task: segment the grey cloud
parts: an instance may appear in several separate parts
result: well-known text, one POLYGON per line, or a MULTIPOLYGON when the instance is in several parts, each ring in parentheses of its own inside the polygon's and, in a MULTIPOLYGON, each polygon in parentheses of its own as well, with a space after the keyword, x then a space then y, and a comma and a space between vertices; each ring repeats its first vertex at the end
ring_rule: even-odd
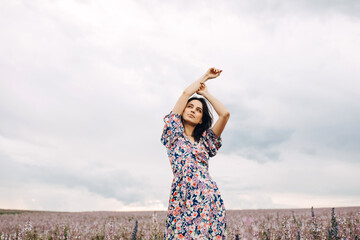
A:
MULTIPOLYGON (((323 124, 314 123, 310 126, 306 126, 300 125, 297 130, 296 141, 298 145, 298 151, 307 154, 323 158, 331 158, 329 159, 337 158, 344 162, 359 162, 360 142, 360 127, 358 123, 360 120, 355 117, 351 121, 341 120, 335 123, 330 123, 324 117, 323 124)), ((332 117, 334 119, 341 119, 341 116, 334 113, 332 117)))
POLYGON ((119 169, 105 170, 90 168, 86 169, 66 169, 59 167, 43 166, 39 166, 16 162, 4 155, 0 155, 0 179, 2 184, 10 185, 15 185, 19 184, 24 185, 28 183, 49 184, 55 187, 58 185, 70 187, 84 187, 89 191, 100 195, 106 198, 114 198, 126 204, 143 201, 149 187, 147 179, 138 179, 125 170, 119 169))
POLYGON ((242 14, 253 15, 262 15, 263 17, 270 16, 280 17, 286 15, 308 16, 306 15, 320 16, 324 14, 339 13, 350 16, 359 17, 360 15, 360 5, 359 1, 353 0, 341 1, 343 0, 325 0, 313 1, 309 0, 301 1, 290 1, 282 0, 270 1, 256 0, 254 1, 232 1, 228 4, 230 5, 232 10, 242 14))
POLYGON ((306 154, 311 155, 316 155, 317 151, 316 153, 316 149, 312 148, 301 148, 299 151, 306 154))
MULTIPOLYGON (((263 165, 257 166, 258 172, 243 172, 249 171, 247 167, 241 168, 242 163, 240 161, 237 166, 233 160, 233 168, 238 167, 238 175, 234 176, 230 175, 223 175, 217 179, 221 189, 233 194, 248 194, 265 192, 268 193, 293 193, 318 196, 326 196, 328 197, 337 196, 360 197, 360 187, 358 183, 359 178, 356 174, 356 169, 359 165, 356 163, 350 163, 351 165, 338 167, 338 164, 328 163, 326 161, 314 162, 305 159, 302 161, 297 161, 292 164, 288 162, 263 165)), ((249 169, 253 169, 253 165, 249 169)))
MULTIPOLYGON (((263 14, 264 16, 269 15, 277 15, 281 16, 285 14, 306 14, 310 13, 314 14, 334 12, 338 12, 355 16, 359 16, 360 10, 360 4, 358 0, 319 0, 315 1, 309 0, 296 0, 292 1, 280 0, 269 1, 261 0, 251 0, 239 1, 233 0, 231 1, 222 2, 222 6, 225 6, 229 9, 237 12, 243 15, 245 14, 250 15, 263 14)), ((206 4, 201 2, 197 3, 181 2, 180 4, 176 2, 175 3, 159 0, 157 4, 164 4, 170 7, 178 9, 181 11, 185 11, 193 9, 212 9, 212 5, 216 7, 220 4, 216 1, 207 1, 206 4)), ((138 0, 137 2, 144 6, 148 9, 152 9, 156 4, 151 5, 146 3, 146 1, 138 0)))
MULTIPOLYGON (((311 155, 321 157, 336 157, 345 161, 357 162, 360 149, 360 130, 359 125, 354 118, 352 124, 345 121, 340 121, 335 124, 327 124, 324 118, 324 124, 320 126, 315 123, 310 126, 305 126, 300 124, 292 129, 282 129, 252 125, 248 125, 236 119, 232 119, 240 127, 226 129, 223 134, 224 143, 221 152, 227 154, 234 153, 259 162, 273 161, 281 159, 281 144, 288 142, 294 137, 298 146, 294 146, 300 152, 311 155)), ((246 122, 247 119, 242 120, 246 122)), ((334 118, 336 117, 334 113, 334 118)))
POLYGON ((247 158, 263 163, 269 161, 276 161, 280 159, 280 153, 276 147, 290 139, 294 131, 293 130, 279 129, 256 129, 256 127, 244 130, 229 129, 223 134, 223 138, 226 143, 222 148, 222 153, 228 154, 235 153, 247 158))
POLYGON ((222 133, 223 145, 221 149, 221 153, 228 154, 236 154, 255 161, 262 163, 270 161, 276 161, 280 160, 281 153, 278 146, 290 140, 295 131, 294 129, 284 128, 283 129, 269 126, 263 126, 262 122, 254 111, 244 106, 241 99, 237 104, 228 104, 229 111, 232 113, 227 127, 223 134, 222 133))
POLYGON ((289 192, 309 194, 317 195, 322 196, 347 196, 360 197, 360 188, 359 184, 355 181, 353 181, 355 176, 349 176, 338 174, 334 174, 331 177, 331 173, 327 171, 325 167, 324 168, 314 169, 304 172, 300 174, 296 172, 292 171, 292 176, 287 176, 283 175, 282 179, 278 179, 270 185, 266 184, 263 187, 264 190, 284 193, 289 192), (301 175, 307 176, 303 178, 301 175))
POLYGON ((347 1, 339 0, 325 0, 315 1, 307 0, 305 1, 294 1, 294 7, 300 6, 301 7, 305 10, 307 10, 313 12, 321 12, 325 11, 332 12, 339 12, 348 15, 356 16, 359 17, 360 15, 360 2, 356 0, 345 0, 347 1))
POLYGON ((255 127, 250 130, 237 130, 229 131, 225 137, 229 137, 231 139, 230 141, 233 145, 238 146, 239 149, 246 148, 268 149, 279 144, 284 142, 291 137, 293 131, 289 130, 277 129, 264 129, 260 130, 255 127))
POLYGON ((313 130, 315 137, 319 139, 321 144, 331 148, 345 151, 354 152, 360 153, 360 118, 356 119, 353 120, 357 121, 352 123, 343 122, 334 126, 320 126, 313 130))

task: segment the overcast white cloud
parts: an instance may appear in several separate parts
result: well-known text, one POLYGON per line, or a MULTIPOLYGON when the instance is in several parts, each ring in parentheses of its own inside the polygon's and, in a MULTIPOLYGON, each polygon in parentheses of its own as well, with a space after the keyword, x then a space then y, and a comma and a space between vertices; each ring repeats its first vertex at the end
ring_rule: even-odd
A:
POLYGON ((356 1, 228 1, 219 3, 214 1, 179 2, 157 1, 93 1, 89 0, 41 1, 16 1, 0 1, 0 193, 0 208, 14 208, 77 211, 94 210, 139 210, 166 209, 172 179, 172 175, 165 148, 159 143, 163 125, 162 118, 171 110, 182 90, 212 65, 225 70, 220 78, 208 82, 209 90, 230 109, 231 119, 223 134, 223 146, 216 157, 211 160, 210 173, 218 183, 227 208, 262 208, 360 206, 360 126, 360 3, 356 1))

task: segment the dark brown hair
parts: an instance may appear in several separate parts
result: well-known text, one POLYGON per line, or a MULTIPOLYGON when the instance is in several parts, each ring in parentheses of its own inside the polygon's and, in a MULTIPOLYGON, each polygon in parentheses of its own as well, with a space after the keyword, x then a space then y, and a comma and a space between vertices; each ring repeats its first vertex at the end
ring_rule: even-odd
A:
POLYGON ((194 130, 193 135, 194 139, 198 142, 200 139, 204 131, 205 131, 211 127, 212 126, 213 118, 212 114, 207 104, 207 101, 203 98, 195 97, 191 97, 187 102, 186 107, 188 103, 193 100, 198 100, 202 103, 203 113, 202 119, 202 123, 197 125, 194 130))

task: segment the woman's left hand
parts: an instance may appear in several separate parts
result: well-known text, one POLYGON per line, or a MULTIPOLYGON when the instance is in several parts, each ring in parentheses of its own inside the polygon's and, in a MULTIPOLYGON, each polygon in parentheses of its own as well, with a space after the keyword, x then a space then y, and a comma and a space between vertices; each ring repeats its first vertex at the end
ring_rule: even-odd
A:
POLYGON ((203 96, 207 94, 208 92, 207 85, 206 87, 205 83, 201 83, 201 85, 199 89, 198 89, 196 93, 203 96))

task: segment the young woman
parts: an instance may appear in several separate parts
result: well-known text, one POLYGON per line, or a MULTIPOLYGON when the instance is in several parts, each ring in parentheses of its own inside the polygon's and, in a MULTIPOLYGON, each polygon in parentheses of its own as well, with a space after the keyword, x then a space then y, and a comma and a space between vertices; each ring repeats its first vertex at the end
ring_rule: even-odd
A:
POLYGON ((166 146, 174 177, 171 188, 165 234, 165 239, 226 239, 225 207, 216 183, 211 178, 208 171, 208 165, 209 157, 214 157, 222 144, 221 135, 229 118, 230 114, 226 107, 219 101, 215 97, 210 94, 205 83, 206 81, 217 77, 221 74, 222 70, 214 68, 210 68, 205 74, 186 88, 169 114, 164 117, 165 124, 161 138, 161 142, 166 146), (212 117, 204 97, 209 101, 217 113, 219 117, 212 129, 212 117), (195 92, 203 96, 204 98, 191 97, 195 92))

